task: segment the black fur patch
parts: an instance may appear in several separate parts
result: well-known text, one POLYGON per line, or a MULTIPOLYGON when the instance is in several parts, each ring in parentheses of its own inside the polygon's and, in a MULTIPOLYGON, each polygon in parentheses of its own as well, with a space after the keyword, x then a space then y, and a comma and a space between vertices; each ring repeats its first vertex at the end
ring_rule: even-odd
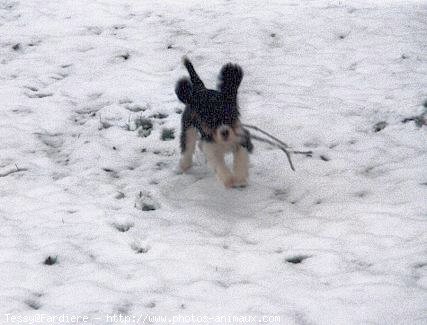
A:
POLYGON ((192 85, 189 79, 187 78, 183 78, 178 81, 176 85, 175 92, 180 101, 186 104, 189 104, 192 96, 192 85))
POLYGON ((246 129, 243 129, 244 133, 244 135, 242 136, 240 144, 250 153, 252 153, 254 148, 253 144, 251 140, 250 132, 246 129))

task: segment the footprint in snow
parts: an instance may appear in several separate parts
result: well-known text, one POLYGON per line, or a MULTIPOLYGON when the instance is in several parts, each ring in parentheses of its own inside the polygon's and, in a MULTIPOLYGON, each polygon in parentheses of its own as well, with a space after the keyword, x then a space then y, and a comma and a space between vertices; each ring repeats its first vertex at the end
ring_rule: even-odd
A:
POLYGON ((136 254, 145 254, 149 252, 151 248, 150 246, 142 246, 135 243, 131 245, 132 251, 133 249, 136 254))
POLYGON ((38 310, 40 309, 42 305, 37 301, 32 299, 27 299, 29 300, 25 300, 24 303, 29 307, 34 310, 38 310))
POLYGON ((156 201, 148 191, 140 191, 138 195, 137 196, 135 203, 135 208, 136 208, 143 211, 152 211, 156 210, 160 208, 160 204, 156 201))
POLYGON ((129 231, 134 225, 130 223, 118 224, 120 223, 112 223, 113 227, 120 232, 124 233, 125 232, 129 231))
POLYGON ((293 264, 299 264, 303 262, 306 259, 310 258, 312 256, 304 255, 297 255, 295 256, 289 257, 284 260, 287 262, 293 264))

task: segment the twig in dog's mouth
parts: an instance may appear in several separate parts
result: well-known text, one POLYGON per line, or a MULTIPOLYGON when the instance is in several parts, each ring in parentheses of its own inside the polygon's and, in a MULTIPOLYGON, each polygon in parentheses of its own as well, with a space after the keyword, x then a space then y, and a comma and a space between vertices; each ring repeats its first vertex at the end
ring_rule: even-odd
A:
POLYGON ((278 143, 281 144, 282 147, 287 148, 291 148, 287 144, 265 131, 256 126, 247 124, 242 124, 242 126, 247 128, 255 130, 262 133, 267 136, 274 140, 278 143))
POLYGON ((269 144, 282 150, 286 154, 290 167, 294 172, 295 170, 294 166, 291 159, 290 151, 291 152, 295 154, 303 154, 307 156, 311 156, 312 155, 312 151, 295 151, 290 148, 287 144, 265 131, 254 125, 243 124, 241 125, 245 128, 252 129, 261 133, 267 136, 273 140, 270 140, 250 133, 250 137, 255 140, 269 144))
POLYGON ((290 167, 294 172, 295 170, 294 165, 293 165, 289 151, 284 147, 278 143, 276 143, 272 141, 252 134, 249 136, 253 139, 258 141, 267 143, 276 147, 282 150, 286 154, 290 167))

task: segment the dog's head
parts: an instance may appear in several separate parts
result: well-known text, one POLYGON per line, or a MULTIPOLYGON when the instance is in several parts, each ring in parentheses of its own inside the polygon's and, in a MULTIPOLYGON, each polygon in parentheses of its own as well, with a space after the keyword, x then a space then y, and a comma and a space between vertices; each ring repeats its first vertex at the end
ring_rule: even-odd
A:
POLYGON ((179 99, 188 106, 196 118, 204 133, 209 134, 215 142, 228 144, 238 142, 241 132, 241 128, 239 120, 239 113, 237 101, 237 91, 243 77, 243 72, 240 66, 229 63, 223 66, 219 75, 219 82, 217 90, 207 89, 195 71, 190 61, 186 58, 182 61, 190 74, 190 78, 182 78, 177 83, 175 91, 179 99))

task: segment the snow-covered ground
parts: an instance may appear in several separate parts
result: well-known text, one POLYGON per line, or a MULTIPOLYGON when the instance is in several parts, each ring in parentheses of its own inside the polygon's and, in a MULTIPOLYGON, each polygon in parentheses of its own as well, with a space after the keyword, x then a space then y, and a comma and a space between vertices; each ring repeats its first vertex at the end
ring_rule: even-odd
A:
MULTIPOLYGON (((280 316, 270 324, 427 324, 427 140, 427 5, 421 1, 392 2, 319 0, 307 1, 223 1, 0 0, 0 324, 9 324, 38 315, 88 316, 88 324, 107 324, 106 315, 182 317, 253 316, 280 316), (296 172, 290 170, 283 152, 264 144, 258 144, 251 158, 250 187, 226 190, 216 180, 200 152, 196 154, 196 164, 189 174, 177 175, 180 105, 173 91, 176 80, 186 74, 180 60, 186 53, 208 86, 214 87, 219 69, 228 61, 239 63, 246 73, 239 94, 243 122, 259 125, 299 150, 313 150, 313 157, 293 155, 296 172), (176 139, 161 141, 162 129, 174 128, 176 139)), ((150 323, 161 324, 166 320, 150 318, 150 323)), ((218 324, 212 317, 207 323, 218 324)))

